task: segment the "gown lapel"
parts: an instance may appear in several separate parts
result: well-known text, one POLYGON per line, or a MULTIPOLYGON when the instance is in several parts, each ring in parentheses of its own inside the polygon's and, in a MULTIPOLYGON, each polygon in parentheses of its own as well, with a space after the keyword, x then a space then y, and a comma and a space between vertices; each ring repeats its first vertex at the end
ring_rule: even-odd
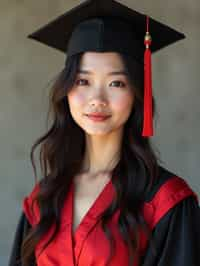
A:
MULTIPOLYGON (((73 233, 73 217, 74 197, 75 187, 73 182, 71 183, 69 191, 65 200, 63 208, 61 214, 61 225, 58 233, 56 237, 45 249, 41 254, 40 252, 45 242, 49 239, 52 234, 55 225, 53 224, 49 231, 47 233, 39 242, 36 247, 35 253, 37 260, 38 266, 44 266, 48 265, 57 266, 73 266, 78 265, 80 256, 84 243, 87 239, 88 235, 95 226, 99 221, 102 213, 111 203, 116 194, 113 184, 111 178, 106 184, 85 215, 73 233)), ((39 215, 39 211, 35 214, 39 215)))
POLYGON ((71 257, 65 259, 68 261, 68 265, 71 266, 77 265, 81 252, 84 243, 88 235, 93 228, 99 221, 101 214, 109 205, 112 201, 115 195, 115 190, 111 180, 111 178, 106 184, 85 215, 73 233, 73 220, 74 212, 73 214, 74 206, 74 198, 75 186, 73 182, 71 184, 68 196, 65 201, 62 213, 62 230, 67 231, 65 235, 66 239, 66 246, 68 247, 69 255, 71 252, 71 257))

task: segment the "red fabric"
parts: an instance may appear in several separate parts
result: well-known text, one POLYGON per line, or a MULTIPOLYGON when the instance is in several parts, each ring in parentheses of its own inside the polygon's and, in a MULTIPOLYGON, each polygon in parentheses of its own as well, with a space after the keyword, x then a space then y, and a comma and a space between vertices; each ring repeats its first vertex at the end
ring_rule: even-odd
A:
MULTIPOLYGON (((69 193, 66 198, 61 215, 61 227, 59 232, 55 239, 49 245, 39 256, 39 252, 43 244, 47 241, 51 234, 54 227, 53 225, 47 234, 41 239, 36 248, 35 253, 38 266, 73 266, 77 265, 82 266, 105 266, 105 262, 109 252, 109 243, 100 225, 101 224, 100 215, 116 196, 113 184, 112 185, 111 179, 104 188, 84 217, 73 234, 72 230, 74 185, 72 183, 69 193)), ((145 219, 151 228, 153 229, 162 217, 166 214, 169 209, 174 207, 178 202, 191 195, 195 196, 198 200, 197 196, 183 179, 177 176, 173 177, 163 185, 155 195, 152 201, 144 203, 142 210, 145 219)), ((113 216, 109 223, 109 227, 116 241, 116 252, 110 264, 112 266, 128 265, 128 253, 125 245, 118 230, 117 221, 119 214, 119 209, 113 216)), ((23 209, 26 216, 30 223, 35 226, 39 220, 39 210, 36 206, 34 207, 35 215, 30 212, 30 206, 32 199, 36 194, 40 187, 37 185, 29 196, 24 199, 23 204, 23 209)), ((140 248, 138 253, 138 257, 144 253, 147 243, 144 233, 140 230, 140 248)), ((134 266, 138 266, 138 258, 137 258, 133 265, 134 266)))
POLYGON ((40 217, 39 213, 39 209, 37 205, 38 204, 33 204, 33 210, 32 212, 31 206, 33 201, 39 190, 39 184, 36 184, 33 190, 30 195, 24 198, 23 203, 23 209, 25 213, 28 220, 32 226, 35 226, 39 221, 40 217))
MULTIPOLYGON (((151 57, 151 52, 149 48, 145 50, 144 59, 144 114, 143 129, 142 136, 149 137, 149 136, 153 136, 153 124, 152 105, 152 84, 151 57)), ((147 43, 150 44, 150 42, 147 43)))
POLYGON ((151 53, 150 46, 152 42, 151 37, 149 34, 149 18, 150 17, 146 16, 146 33, 144 41, 145 46, 144 61, 144 114, 143 129, 142 136, 147 137, 153 136, 153 122, 152 103, 152 74, 151 57, 151 53))

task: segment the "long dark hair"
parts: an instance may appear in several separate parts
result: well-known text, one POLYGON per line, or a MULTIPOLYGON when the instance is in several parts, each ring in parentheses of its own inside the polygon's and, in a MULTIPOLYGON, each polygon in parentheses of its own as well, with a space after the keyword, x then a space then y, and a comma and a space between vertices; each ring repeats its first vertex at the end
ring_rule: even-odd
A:
MULTIPOLYGON (((52 87, 50 98, 50 105, 49 114, 51 114, 52 122, 46 134, 39 138, 32 147, 30 156, 36 179, 37 174, 34 156, 35 149, 40 145, 40 165, 42 176, 40 182, 40 190, 35 200, 39 206, 40 212, 40 221, 35 228, 32 228, 22 244, 22 250, 21 257, 24 266, 28 266, 30 262, 34 257, 34 249, 41 238, 50 228, 53 223, 55 223, 55 230, 51 237, 44 247, 45 248, 54 238, 59 230, 61 210, 72 180, 73 176, 79 173, 82 162, 85 149, 85 135, 83 131, 74 121, 71 116, 66 95, 74 84, 82 53, 67 58, 65 68, 61 71, 52 87)), ((148 138, 142 137, 144 82, 143 65, 124 54, 120 54, 128 74, 128 78, 135 91, 135 100, 133 108, 129 117, 124 126, 123 138, 121 148, 121 156, 118 163, 112 172, 112 177, 116 176, 119 178, 111 178, 116 190, 117 199, 105 211, 102 216, 102 227, 111 244, 111 251, 109 259, 111 259, 114 249, 114 240, 107 225, 107 223, 115 211, 120 208, 120 214, 118 222, 119 230, 127 246, 130 253, 130 266, 139 247, 139 238, 138 229, 142 227, 148 239, 151 237, 151 232, 143 218, 139 210, 145 200, 145 197, 151 189, 153 182, 158 177, 158 161, 148 138), (129 231, 133 232, 134 237, 131 238, 129 231)), ((155 101, 153 97, 153 114, 155 114, 155 101)))

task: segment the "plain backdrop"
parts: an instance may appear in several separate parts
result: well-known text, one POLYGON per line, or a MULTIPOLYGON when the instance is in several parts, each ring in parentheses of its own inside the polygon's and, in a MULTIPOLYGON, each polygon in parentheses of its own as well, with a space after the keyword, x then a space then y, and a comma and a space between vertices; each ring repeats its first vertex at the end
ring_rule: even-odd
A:
MULTIPOLYGON (((63 13, 68 9, 80 3, 81 1, 58 0, 54 1, 47 0, 39 1, 31 0, 27 1, 21 0, 1 0, 0 5, 0 128, 0 209, 1 213, 0 226, 0 265, 7 265, 7 263, 20 213, 22 200, 31 190, 34 184, 34 179, 29 157, 31 146, 38 137, 45 132, 49 89, 48 84, 64 66, 65 55, 55 50, 26 38, 27 35, 52 19, 63 13)), ((157 110, 155 134, 152 140, 155 147, 159 152, 164 166, 186 179, 192 188, 200 195, 199 167, 200 163, 200 145, 199 141, 200 129, 199 121, 200 115, 199 103, 200 99, 199 77, 200 73, 199 68, 200 57, 199 53, 200 41, 200 0, 176 0, 170 1, 148 0, 125 0, 121 2, 166 24, 186 34, 187 39, 181 41, 164 49, 153 56, 153 76, 154 92, 157 102, 157 110)))

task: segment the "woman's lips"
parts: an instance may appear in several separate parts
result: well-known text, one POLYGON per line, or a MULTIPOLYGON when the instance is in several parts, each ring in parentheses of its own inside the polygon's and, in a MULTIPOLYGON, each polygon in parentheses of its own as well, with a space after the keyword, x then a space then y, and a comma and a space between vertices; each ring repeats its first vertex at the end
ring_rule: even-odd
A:
POLYGON ((92 115, 87 115, 88 118, 94 121, 102 121, 106 120, 111 116, 99 115, 94 115, 90 114, 92 115))

